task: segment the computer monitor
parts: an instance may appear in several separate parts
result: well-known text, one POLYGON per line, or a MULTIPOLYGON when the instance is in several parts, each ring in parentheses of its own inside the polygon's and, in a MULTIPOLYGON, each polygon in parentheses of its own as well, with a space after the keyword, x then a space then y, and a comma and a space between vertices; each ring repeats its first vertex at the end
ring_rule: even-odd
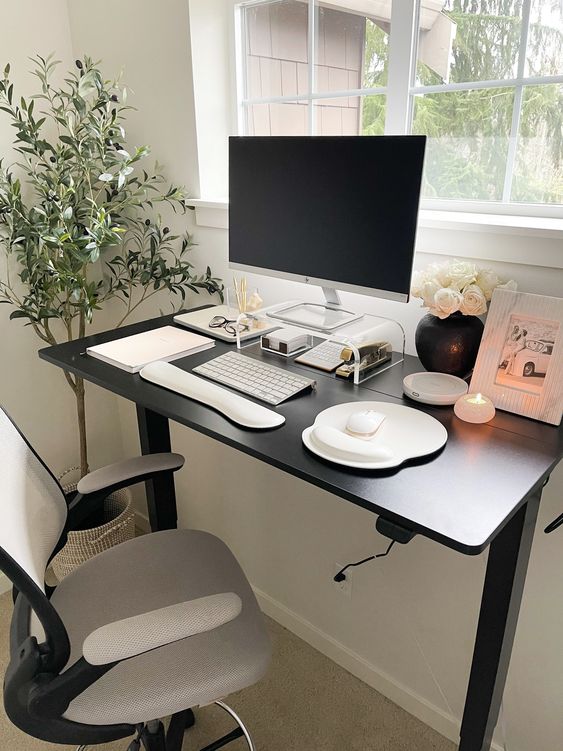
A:
MULTIPOLYGON (((311 136, 305 137, 231 137, 229 147, 229 264, 231 268, 322 286, 325 291, 341 290, 406 302, 409 298, 426 136, 311 136)), ((333 309, 330 319, 336 326, 348 320, 343 311, 338 315, 335 300, 328 293, 327 298, 333 309)))

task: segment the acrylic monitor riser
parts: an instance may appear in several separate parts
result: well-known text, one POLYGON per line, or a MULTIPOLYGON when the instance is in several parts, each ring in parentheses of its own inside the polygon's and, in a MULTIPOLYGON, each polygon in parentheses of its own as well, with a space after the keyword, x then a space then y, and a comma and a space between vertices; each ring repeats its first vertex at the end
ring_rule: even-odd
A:
POLYGON ((362 318, 364 314, 354 312, 343 308, 338 291, 327 287, 322 287, 325 298, 325 304, 300 302, 292 303, 286 307, 279 308, 269 313, 270 318, 310 329, 327 332, 336 330, 362 318))

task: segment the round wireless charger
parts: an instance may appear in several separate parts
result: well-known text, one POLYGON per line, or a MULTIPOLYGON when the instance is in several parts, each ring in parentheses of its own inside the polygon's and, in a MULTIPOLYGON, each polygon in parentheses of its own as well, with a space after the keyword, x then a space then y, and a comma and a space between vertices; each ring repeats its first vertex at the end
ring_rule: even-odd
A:
POLYGON ((452 375, 434 372, 418 372, 405 377, 403 381, 403 391, 409 398, 422 403, 441 406, 452 405, 462 396, 468 392, 468 384, 460 378, 452 375))

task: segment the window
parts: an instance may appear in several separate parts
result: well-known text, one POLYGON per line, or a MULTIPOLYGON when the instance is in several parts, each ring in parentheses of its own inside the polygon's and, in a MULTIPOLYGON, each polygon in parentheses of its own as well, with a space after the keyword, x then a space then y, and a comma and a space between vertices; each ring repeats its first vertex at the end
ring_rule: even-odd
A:
POLYGON ((384 133, 416 133, 428 135, 423 194, 431 205, 484 209, 526 213, 549 213, 563 204, 563 2, 557 0, 289 0, 260 0, 239 5, 239 132, 251 135, 376 135, 384 133))
POLYGON ((279 0, 274 2, 259 2, 243 6, 243 86, 244 96, 242 118, 243 132, 250 135, 352 135, 360 133, 382 134, 385 126, 385 96, 387 75, 390 1, 381 3, 388 11, 386 18, 377 23, 361 13, 351 12, 349 6, 363 4, 351 2, 332 4, 327 6, 301 0, 279 0))

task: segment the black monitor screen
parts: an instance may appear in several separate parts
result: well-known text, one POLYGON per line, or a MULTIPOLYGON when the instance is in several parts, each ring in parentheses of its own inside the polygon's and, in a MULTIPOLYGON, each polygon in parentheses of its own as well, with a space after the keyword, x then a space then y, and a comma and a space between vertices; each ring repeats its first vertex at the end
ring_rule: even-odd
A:
POLYGON ((333 282, 331 286, 350 285, 408 295, 411 277, 425 144, 425 136, 374 136, 320 137, 231 137, 230 142, 230 163, 229 259, 231 263, 263 270, 333 282))

